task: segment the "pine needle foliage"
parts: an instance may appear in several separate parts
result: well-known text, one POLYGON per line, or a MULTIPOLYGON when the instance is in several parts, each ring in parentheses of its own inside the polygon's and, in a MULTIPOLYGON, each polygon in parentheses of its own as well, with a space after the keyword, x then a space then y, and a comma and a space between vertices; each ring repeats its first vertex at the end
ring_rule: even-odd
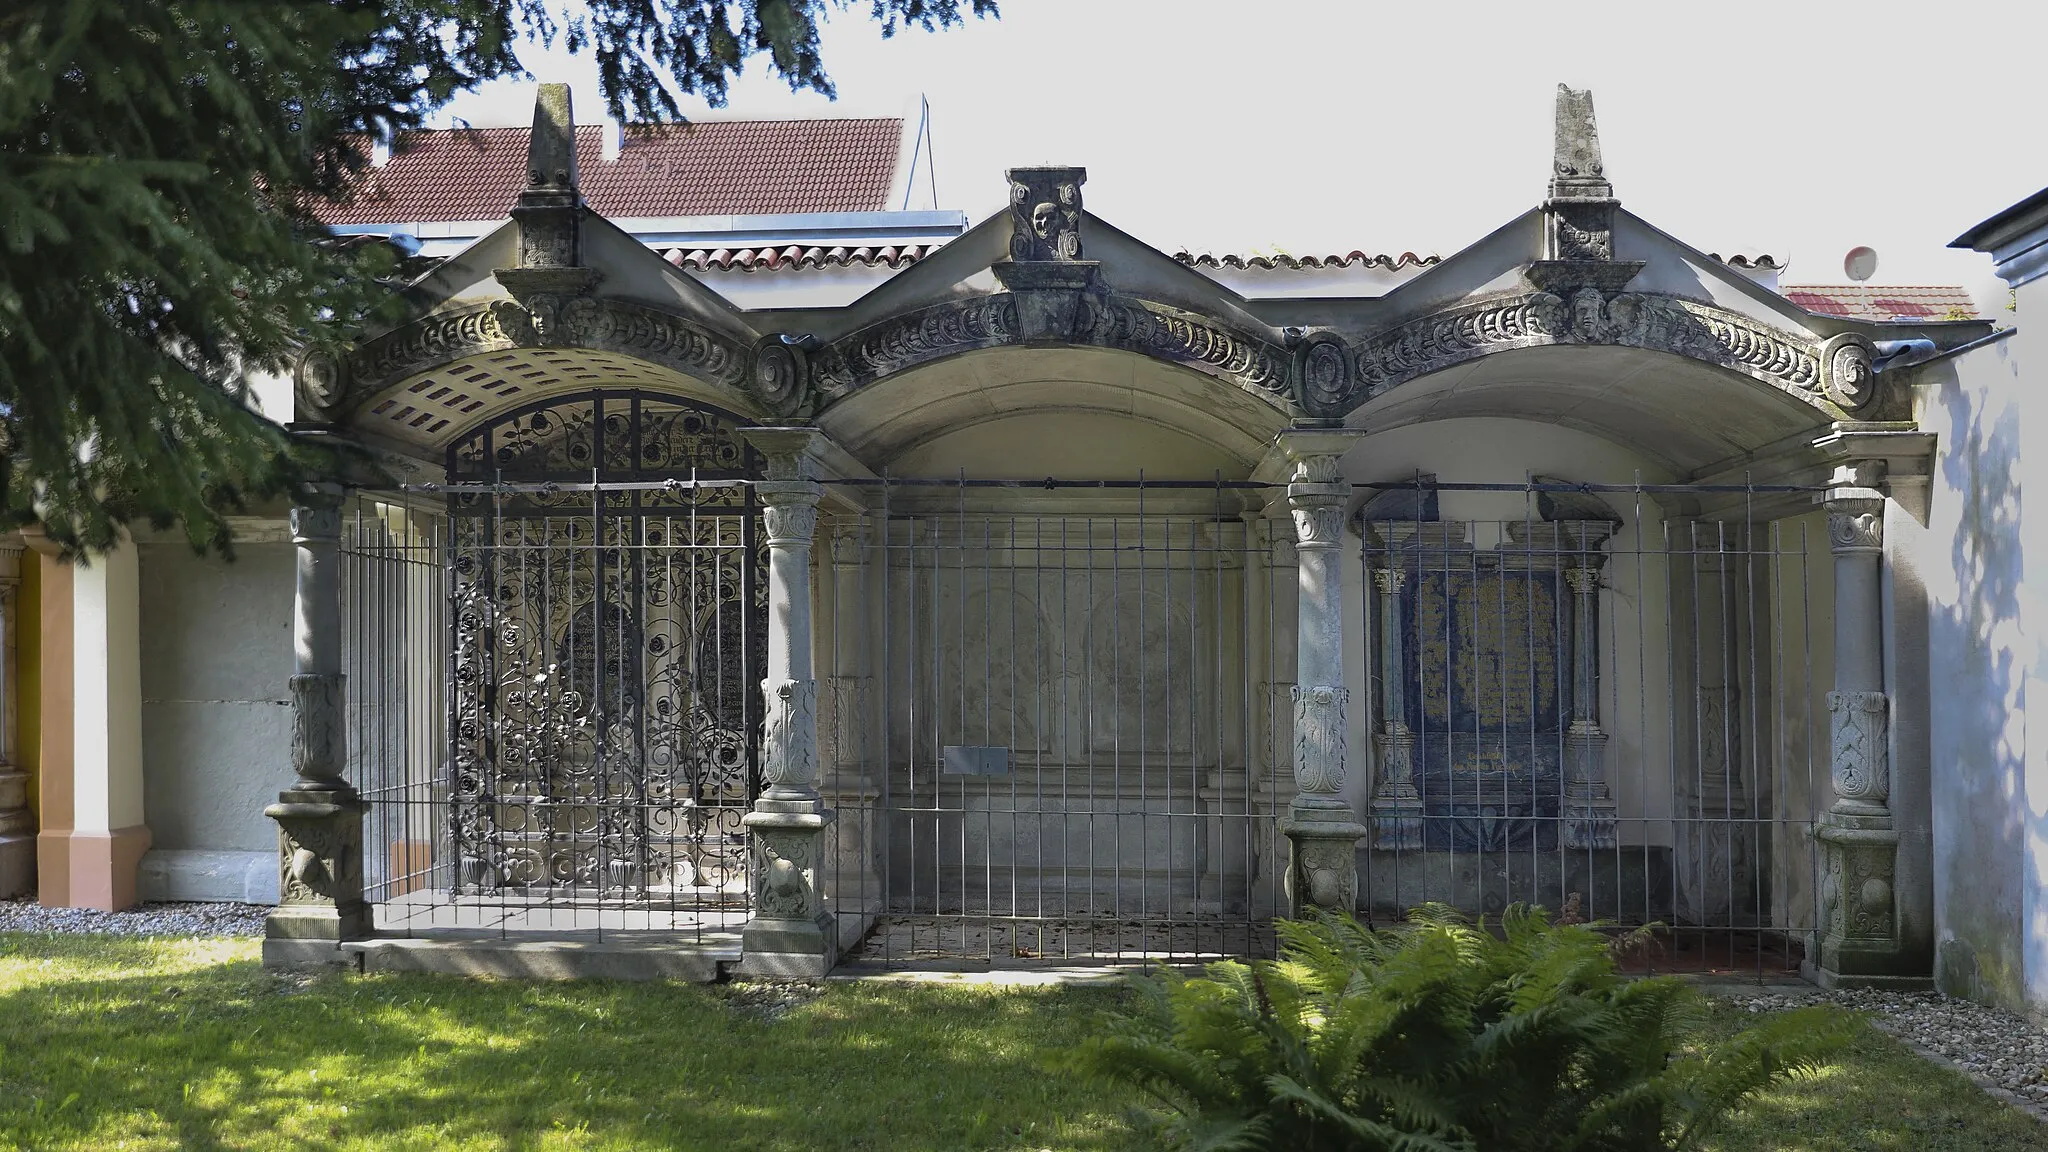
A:
MULTIPOLYGON (((679 120, 687 95, 722 105, 730 78, 757 56, 795 88, 832 92, 818 49, 819 23, 849 0, 8 0, 0 5, 0 517, 13 524, 39 519, 53 540, 79 556, 114 547, 125 523, 182 524, 196 546, 226 548, 226 515, 253 500, 287 496, 317 467, 280 427, 249 410, 250 378, 283 375, 307 342, 340 343, 389 318, 398 257, 389 247, 338 242, 314 217, 317 204, 347 199, 367 164, 370 144, 421 126, 454 96, 496 77, 521 74, 516 48, 526 40, 562 44, 595 58, 609 109, 622 119, 679 120)), ((871 0, 883 33, 960 24, 963 11, 995 16, 995 0, 871 0)))
POLYGON ((1851 1035, 1846 1018, 1819 1008, 1772 1017, 1719 1044, 1700 1039, 1706 1004, 1701 993, 1672 977, 1631 979, 1617 972, 1611 939, 1599 925, 1553 923, 1543 910, 1513 906, 1494 926, 1476 926, 1445 907, 1431 906, 1397 929, 1372 929, 1345 915, 1279 923, 1280 960, 1214 963, 1198 978, 1166 970, 1139 981, 1141 1004, 1074 1055, 1081 1071, 1140 1088, 1166 1108, 1145 1118, 1170 1147, 1202 1152, 1636 1152, 1692 1148, 1747 1096, 1781 1080, 1817 1070, 1851 1035))

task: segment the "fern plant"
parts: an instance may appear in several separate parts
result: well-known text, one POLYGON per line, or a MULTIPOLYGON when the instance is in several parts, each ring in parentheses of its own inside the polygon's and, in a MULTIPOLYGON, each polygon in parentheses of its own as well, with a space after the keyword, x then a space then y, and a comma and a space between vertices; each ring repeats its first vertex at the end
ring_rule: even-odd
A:
POLYGON ((1213 963, 1202 978, 1165 971, 1141 981, 1141 1010, 1118 1020, 1074 1057, 1083 1071, 1139 1087, 1169 1109, 1151 1116, 1169 1146, 1192 1150, 1422 1152, 1634 1152, 1690 1148, 1744 1097, 1778 1080, 1814 1069, 1849 1037, 1846 1019, 1820 1008, 1771 1017, 1718 1044, 1703 1040, 1704 995, 1673 978, 1628 979, 1617 972, 1609 938, 1594 925, 1552 923, 1542 909, 1511 908, 1490 932, 1439 906, 1422 909, 1401 929, 1374 930, 1345 915, 1279 923, 1281 960, 1213 963))

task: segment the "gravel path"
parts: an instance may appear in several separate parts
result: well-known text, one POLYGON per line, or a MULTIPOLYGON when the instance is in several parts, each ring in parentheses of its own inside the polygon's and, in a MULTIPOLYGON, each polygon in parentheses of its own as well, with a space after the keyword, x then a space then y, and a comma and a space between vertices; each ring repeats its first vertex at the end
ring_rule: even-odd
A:
POLYGON ((234 903, 145 903, 132 910, 110 913, 87 909, 43 907, 29 900, 0 900, 0 931, 71 933, 102 933, 133 936, 260 936, 268 906, 234 903))
POLYGON ((2004 1090, 2041 1119, 2048 1117, 2048 1033, 2021 1017, 2002 1010, 1933 993, 1907 993, 1869 990, 1835 991, 1791 989, 1766 993, 1728 991, 1723 994, 1756 1013, 1824 1001, 1866 1013, 1878 1028, 1942 1058, 1978 1080, 2004 1090))

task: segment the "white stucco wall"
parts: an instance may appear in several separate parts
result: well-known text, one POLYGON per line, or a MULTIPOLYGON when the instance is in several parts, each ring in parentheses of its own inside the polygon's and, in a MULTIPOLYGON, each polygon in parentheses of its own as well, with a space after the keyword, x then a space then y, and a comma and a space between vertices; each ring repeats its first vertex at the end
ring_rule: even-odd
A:
POLYGON ((2024 933, 2029 849, 2026 722, 2027 638, 2021 542, 2021 396, 2015 342, 2006 337, 1921 369, 1916 390, 1921 427, 1939 436, 1927 525, 1893 524, 1894 550, 1909 555, 1926 589, 1927 621, 1936 973, 1941 990, 2021 1009, 2047 991, 2032 970, 2024 933))
POLYGON ((291 672, 292 546, 287 542, 237 544, 234 561, 197 556, 183 542, 139 545, 141 614, 148 623, 141 643, 142 771, 153 849, 144 863, 144 895, 221 899, 274 899, 277 831, 262 810, 291 779, 288 681, 291 672))

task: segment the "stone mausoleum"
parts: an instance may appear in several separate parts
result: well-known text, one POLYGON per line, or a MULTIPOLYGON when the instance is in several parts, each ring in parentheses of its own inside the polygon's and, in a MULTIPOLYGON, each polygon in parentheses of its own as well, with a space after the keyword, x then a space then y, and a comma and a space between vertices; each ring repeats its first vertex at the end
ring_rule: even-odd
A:
MULTIPOLYGON (((2018 523, 2008 331, 1961 309, 1812 310, 1766 260, 1710 256, 1624 210, 1605 172, 1590 94, 1560 88, 1549 187, 1531 208, 1450 257, 1259 261, 1159 252, 1085 210, 1083 168, 1012 168, 1008 209, 976 224, 905 204, 906 180, 857 205, 747 225, 600 213, 597 175, 635 154, 573 125, 566 88, 544 87, 496 218, 430 230, 403 324, 304 355, 294 380, 264 386, 264 409, 335 452, 335 473, 284 516, 249 518, 232 564, 147 540, 79 570, 31 554, 34 620, 7 620, 36 795, 0 851, 18 886, 32 854, 45 901, 120 904, 144 895, 272 900, 268 959, 515 973, 818 974, 844 961, 1188 958, 1270 951, 1272 918, 1315 906, 1389 918, 1431 900, 1483 914, 1526 900, 1594 919, 1667 926, 1663 964, 1738 971, 1801 971, 1824 983, 1928 984, 2013 1003, 2034 996, 2029 839, 2013 659, 1996 654, 2018 614, 2018 523), (1981 835, 1987 809, 2012 815, 2005 837, 1981 835)), ((349 231, 390 225, 359 204, 349 231)), ((870 148, 915 154, 885 127, 870 148)))

